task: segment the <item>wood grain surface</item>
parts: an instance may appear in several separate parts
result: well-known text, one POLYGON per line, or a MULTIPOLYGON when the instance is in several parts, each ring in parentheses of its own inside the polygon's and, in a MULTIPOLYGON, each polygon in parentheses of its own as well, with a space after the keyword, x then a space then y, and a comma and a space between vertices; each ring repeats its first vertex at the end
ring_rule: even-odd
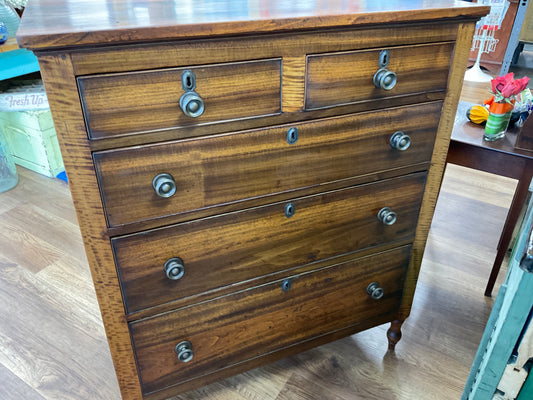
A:
POLYGON ((19 49, 19 47, 15 38, 16 37, 9 37, 5 42, 0 45, 0 53, 6 52, 19 49))
POLYGON ((122 396, 126 399, 135 399, 141 397, 138 377, 126 319, 112 252, 106 232, 102 229, 106 223, 102 208, 91 152, 88 143, 76 82, 69 57, 56 55, 41 55, 39 59, 41 70, 47 72, 42 75, 48 98, 51 104, 61 104, 61 107, 54 107, 53 115, 55 123, 55 128, 62 151, 63 160, 69 179, 69 187, 74 201, 77 205, 76 214, 81 231, 86 252, 91 269, 91 274, 99 303, 102 318, 105 322, 106 335, 116 369, 122 396))
MULTIPOLYGON (((423 25, 372 28, 367 31, 342 30, 338 32, 281 34, 258 37, 202 40, 145 45, 127 46, 76 51, 72 54, 76 74, 92 76, 79 78, 80 84, 93 87, 86 112, 88 123, 106 131, 94 134, 93 138, 107 139, 93 142, 91 146, 94 150, 217 133, 335 115, 444 98, 444 91, 420 92, 406 96, 382 97, 379 101, 359 102, 327 110, 299 113, 304 107, 306 54, 390 46, 456 40, 456 27, 448 22, 428 29, 423 25), (255 64, 245 60, 281 58, 283 58, 282 85, 282 114, 279 114, 279 93, 272 93, 271 106, 259 104, 256 110, 275 114, 261 118, 238 118, 228 117, 234 107, 245 116, 251 114, 242 105, 254 105, 232 100, 263 99, 257 94, 247 93, 247 88, 254 89, 261 83, 275 86, 280 79, 266 71, 262 74, 256 65, 252 71, 255 79, 243 79, 232 85, 238 75, 230 69, 227 76, 216 77, 217 86, 203 84, 202 92, 215 90, 218 96, 210 98, 205 114, 197 118, 185 117, 179 108, 180 75, 164 83, 161 78, 176 75, 177 67, 189 68, 193 65, 217 64, 241 66, 246 69, 255 64), (133 74, 114 74, 127 69, 140 72, 133 74), (91 77, 102 72, 107 73, 102 77, 91 77), (142 134, 126 135, 128 131, 142 134), (226 91, 218 88, 221 83, 226 91), (111 119, 116 115, 118 123, 111 119)), ((370 84, 377 65, 372 65, 373 70, 368 72, 364 85, 370 84)), ((207 73, 213 68, 199 68, 207 73)), ((276 92, 280 87, 269 87, 276 92)))
POLYGON ((345 2, 341 0, 314 3, 294 2, 288 6, 282 1, 229 1, 211 0, 195 3, 178 2, 171 0, 137 1, 133 14, 127 0, 109 0, 104 4, 88 0, 34 0, 26 10, 17 38, 21 46, 35 49, 151 41, 222 35, 237 35, 262 33, 292 29, 311 29, 325 27, 360 26, 406 22, 412 23, 418 21, 472 18, 480 17, 488 13, 488 7, 450 0, 437 0, 430 3, 387 1, 373 2, 345 2))
MULTIPOLYGON (((346 179, 356 176, 389 170, 429 161, 442 104, 436 102, 427 104, 335 118, 308 123, 297 123, 282 127, 224 135, 95 153, 94 158, 109 226, 115 226, 256 198, 346 179), (173 177, 177 188, 174 196, 166 198, 158 197, 152 186, 153 177, 161 173, 168 173, 173 177), (390 146, 390 136, 400 130, 411 137, 412 145, 405 151, 398 151, 390 146), (289 128, 298 128, 298 140, 292 145, 286 141, 289 128)), ((213 207, 211 214, 218 212, 213 207)))
POLYGON ((149 43, 140 43, 133 46, 136 51, 131 51, 131 46, 109 46, 86 49, 72 49, 72 59, 76 75, 81 75, 135 71, 186 66, 193 57, 197 66, 223 62, 236 62, 249 60, 294 57, 298 55, 315 54, 336 51, 346 51, 414 44, 454 41, 457 35, 456 22, 439 21, 439 24, 431 24, 431 28, 428 32, 427 23, 397 24, 369 26, 364 29, 352 29, 348 27, 331 30, 326 34, 314 31, 299 31, 288 33, 274 33, 266 35, 233 36, 226 38, 211 38, 149 43), (161 57, 162 52, 165 56, 161 57))
POLYGON ((131 312, 166 302, 244 282, 269 274, 385 243, 411 239, 414 235, 421 198, 425 182, 425 173, 328 193, 291 200, 296 212, 289 218, 285 217, 284 208, 288 203, 280 203, 127 236, 112 239, 127 310, 131 312), (172 281, 165 276, 163 265, 171 257, 181 257, 185 266, 185 275, 178 281, 172 281), (390 226, 383 225, 376 216, 382 207, 389 207, 398 214, 398 221, 390 226))
POLYGON ((282 290, 282 280, 180 310, 158 317, 130 324, 144 391, 149 393, 169 386, 173 386, 197 376, 205 375, 247 360, 335 331, 384 314, 390 315, 398 307, 410 251, 408 246, 396 250, 303 274, 289 277, 292 286, 287 290, 282 290), (194 353, 193 359, 186 363, 178 360, 173 348, 184 339, 191 342, 194 353), (384 291, 384 296, 378 300, 373 300, 365 290, 371 282, 379 282, 384 291))
POLYGON ((305 88, 305 80, 306 58, 304 55, 292 56, 283 57, 282 96, 282 108, 284 112, 290 112, 299 111, 304 108, 305 88))
POLYGON ((123 135, 200 124, 198 125, 281 113, 281 59, 236 63, 231 63, 201 67, 189 66, 181 68, 78 78, 78 83, 90 139, 104 138, 115 135, 123 135), (202 98, 205 108, 203 114, 197 117, 186 116, 180 107, 180 98, 187 91, 182 88, 182 75, 185 71, 192 71, 196 81, 194 92, 202 98))
POLYGON ((99 398, 104 399, 118 399, 120 395, 88 265, 68 185, 61 181, 45 177, 19 167, 19 182, 15 189, 0 194, 0 300, 1 304, 0 343, 0 398, 8 400, 21 399, 29 400, 99 398), (98 371, 110 370, 110 374, 103 381, 98 371))
POLYGON ((385 97, 395 97, 429 91, 440 91, 446 88, 454 43, 416 45, 387 48, 389 52, 389 63, 386 69, 396 74, 397 83, 390 91, 375 87, 372 79, 375 73, 380 69, 379 62, 380 55, 382 48, 361 51, 323 54, 307 56, 306 80, 306 91, 305 108, 310 109, 334 106, 371 100, 378 100, 385 97))

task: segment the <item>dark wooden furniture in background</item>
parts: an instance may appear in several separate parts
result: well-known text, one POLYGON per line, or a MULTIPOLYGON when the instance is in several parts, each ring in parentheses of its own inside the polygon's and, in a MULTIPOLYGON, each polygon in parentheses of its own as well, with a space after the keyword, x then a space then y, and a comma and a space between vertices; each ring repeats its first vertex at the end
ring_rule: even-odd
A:
MULTIPOLYGON (((510 37, 514 24, 520 0, 509 0, 509 7, 503 20, 500 29, 495 32, 494 37, 500 41, 497 44, 494 52, 483 54, 480 61, 480 64, 494 74, 498 74, 502 65, 510 37)), ((470 61, 472 65, 477 57, 477 50, 470 53, 470 61)))
POLYGON ((526 199, 533 174, 533 151, 528 151, 516 148, 517 132, 510 129, 502 140, 491 142, 483 141, 483 127, 469 122, 466 116, 466 111, 473 104, 465 102, 460 102, 457 112, 457 116, 454 126, 447 158, 447 162, 519 180, 515 193, 500 239, 497 249, 497 253, 485 291, 485 296, 491 296, 493 288, 504 258, 510 244, 515 227, 526 199))
POLYGON ((517 149, 533 152, 533 118, 528 117, 519 131, 517 137, 515 145, 517 149))
POLYGON ((335 1, 278 7, 278 1, 240 3, 211 1, 186 6, 177 1, 137 2, 134 10, 123 0, 95 4, 90 1, 34 0, 26 10, 18 38, 21 45, 34 50, 39 59, 65 161, 70 185, 122 394, 125 399, 160 399, 392 320, 388 335, 391 349, 401 337, 400 326, 410 312, 420 265, 445 164, 446 154, 475 23, 489 8, 443 0, 424 7, 396 1, 365 5, 335 1))

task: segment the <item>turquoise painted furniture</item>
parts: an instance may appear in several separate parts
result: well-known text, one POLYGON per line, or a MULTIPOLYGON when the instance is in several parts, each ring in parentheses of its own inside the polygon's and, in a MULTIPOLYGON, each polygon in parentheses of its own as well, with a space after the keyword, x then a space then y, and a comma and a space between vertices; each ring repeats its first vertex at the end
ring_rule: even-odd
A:
POLYGON ((39 67, 37 59, 33 53, 25 49, 18 48, 18 46, 14 38, 10 38, 8 41, 0 45, 0 81, 35 72, 39 71, 39 67))
POLYGON ((33 53, 25 49, 18 49, 5 52, 0 52, 0 80, 3 80, 39 71, 39 66, 36 58, 33 53))
POLYGON ((20 22, 20 18, 16 10, 8 3, 0 0, 0 20, 5 24, 9 37, 7 41, 0 45, 0 80, 4 80, 34 72, 39 71, 39 68, 37 60, 33 53, 25 49, 20 49, 16 43, 15 36, 20 22))
POLYGON ((520 392, 518 398, 517 396, 517 400, 529 400, 533 399, 533 373, 531 372, 530 372, 526 381, 520 392))
MULTIPOLYGON (((533 307, 533 203, 532 188, 530 184, 528 205, 511 258, 506 278, 498 294, 469 375, 461 400, 491 400, 507 364, 513 361, 513 349, 518 348, 522 331, 527 328, 528 317, 533 307)), ((528 377, 518 396, 517 400, 533 400, 533 372, 530 372, 528 377)), ((519 369, 523 366, 515 366, 519 369)))
MULTIPOLYGON (((49 109, 45 110, 38 109, 37 111, 0 112, 0 129, 4 130, 13 155, 17 164, 50 177, 54 177, 64 169, 55 131, 49 109)), ((39 71, 39 67, 37 59, 31 51, 19 48, 14 38, 10 38, 6 43, 0 45, 0 81, 39 71)), ((0 103, 0 110, 4 111, 0 103)))

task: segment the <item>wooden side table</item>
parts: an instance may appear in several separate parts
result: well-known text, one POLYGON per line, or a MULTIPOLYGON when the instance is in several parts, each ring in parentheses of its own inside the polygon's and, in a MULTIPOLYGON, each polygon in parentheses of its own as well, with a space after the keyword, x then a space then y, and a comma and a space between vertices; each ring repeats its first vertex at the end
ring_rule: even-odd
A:
POLYGON ((494 142, 483 141, 483 127, 469 122, 466 116, 466 111, 473 104, 461 101, 458 107, 447 158, 447 162, 519 180, 518 184, 512 201, 497 249, 497 253, 485 291, 485 296, 490 296, 506 252, 508 248, 516 224, 527 196, 528 190, 533 174, 533 152, 518 149, 514 147, 517 137, 517 133, 512 131, 507 132, 505 138, 494 142))

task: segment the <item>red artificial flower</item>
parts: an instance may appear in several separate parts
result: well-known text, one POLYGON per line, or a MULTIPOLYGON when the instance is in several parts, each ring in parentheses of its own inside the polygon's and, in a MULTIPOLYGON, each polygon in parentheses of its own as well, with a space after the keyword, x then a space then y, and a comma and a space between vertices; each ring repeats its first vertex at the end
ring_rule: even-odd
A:
POLYGON ((506 75, 495 78, 491 80, 492 89, 493 93, 501 93, 503 89, 507 84, 511 83, 514 79, 514 73, 511 72, 507 74, 506 75))
POLYGON ((519 79, 514 79, 514 75, 512 72, 502 76, 498 77, 491 80, 492 91, 495 95, 494 101, 499 102, 504 101, 504 100, 508 102, 523 91, 527 86, 530 79, 526 77, 519 79))
POLYGON ((504 87, 500 90, 501 95, 505 98, 510 98, 514 93, 516 87, 515 86, 514 82, 508 82, 510 83, 506 83, 504 87))
POLYGON ((527 88, 527 86, 529 82, 529 78, 527 77, 523 77, 525 78, 518 79, 514 81, 515 85, 515 92, 512 94, 517 95, 527 88))

